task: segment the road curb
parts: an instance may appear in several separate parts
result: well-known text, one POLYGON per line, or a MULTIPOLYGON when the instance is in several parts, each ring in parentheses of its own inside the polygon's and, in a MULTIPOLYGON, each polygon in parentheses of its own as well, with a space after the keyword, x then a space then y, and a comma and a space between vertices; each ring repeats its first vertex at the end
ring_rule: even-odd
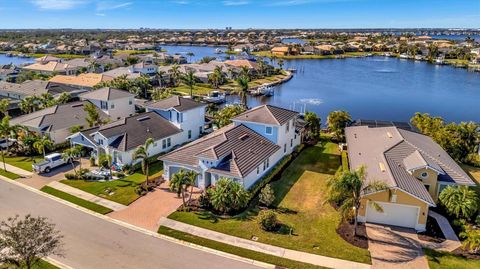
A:
MULTIPOLYGON (((275 268, 275 265, 266 263, 224 252, 188 242, 164 235, 153 232, 143 228, 139 227, 133 225, 92 211, 77 205, 41 191, 22 183, 0 176, 0 179, 7 182, 53 200, 81 211, 85 213, 119 225, 134 231, 142 233, 146 235, 165 240, 209 253, 231 259, 265 268, 275 268)), ((58 267, 65 269, 73 269, 73 268, 61 263, 54 259, 48 258, 47 261, 59 264, 58 267)))

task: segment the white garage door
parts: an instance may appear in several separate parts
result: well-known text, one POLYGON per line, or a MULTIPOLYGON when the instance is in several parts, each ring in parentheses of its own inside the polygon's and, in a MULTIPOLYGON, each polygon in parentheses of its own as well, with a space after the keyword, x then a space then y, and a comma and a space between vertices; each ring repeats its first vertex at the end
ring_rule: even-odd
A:
POLYGON ((417 207, 388 203, 377 203, 383 208, 383 212, 377 211, 370 203, 367 207, 366 216, 367 222, 398 226, 411 228, 415 228, 417 223, 418 215, 419 208, 417 207))

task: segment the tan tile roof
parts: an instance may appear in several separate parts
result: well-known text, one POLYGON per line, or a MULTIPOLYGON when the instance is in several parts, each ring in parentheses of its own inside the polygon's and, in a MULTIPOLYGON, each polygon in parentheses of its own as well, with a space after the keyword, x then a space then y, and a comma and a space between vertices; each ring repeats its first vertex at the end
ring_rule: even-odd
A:
POLYGON ((64 84, 79 86, 86 87, 93 87, 101 82, 108 81, 113 79, 112 77, 100 74, 90 73, 84 73, 86 74, 81 74, 77 76, 56 75, 49 80, 50 82, 64 84))
POLYGON ((278 107, 270 105, 262 105, 249 110, 233 118, 233 120, 252 122, 256 122, 261 123, 273 125, 282 125, 291 119, 297 116, 298 112, 278 107))
POLYGON ((74 69, 75 67, 68 64, 58 62, 54 61, 51 61, 44 64, 40 63, 36 63, 23 67, 23 69, 35 71, 39 71, 58 72, 63 72, 67 70, 68 69, 74 69))
POLYGON ((256 69, 258 68, 258 64, 255 62, 247 60, 228 60, 224 62, 226 63, 225 64, 237 67, 241 67, 245 66, 251 69, 256 69))

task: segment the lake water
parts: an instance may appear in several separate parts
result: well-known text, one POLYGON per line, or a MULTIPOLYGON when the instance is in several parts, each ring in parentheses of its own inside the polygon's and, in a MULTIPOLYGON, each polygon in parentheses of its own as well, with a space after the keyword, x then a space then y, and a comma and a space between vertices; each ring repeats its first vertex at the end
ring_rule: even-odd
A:
POLYGON ((34 58, 30 58, 12 57, 8 57, 4 54, 0 54, 0 64, 8 64, 12 63, 16 65, 20 65, 26 63, 32 63, 35 61, 34 58))
POLYGON ((200 46, 194 46, 166 45, 162 45, 161 48, 162 50, 166 50, 167 53, 172 55, 177 54, 183 55, 189 62, 195 62, 201 59, 206 56, 215 57, 219 60, 223 60, 229 56, 223 53, 215 53, 216 48, 222 51, 224 51, 228 49, 225 47, 200 46), (195 55, 191 57, 186 54, 191 52, 195 55))
MULTIPOLYGON (((459 69, 448 66, 438 66, 423 62, 383 57, 369 57, 365 58, 356 58, 321 60, 295 60, 285 61, 284 68, 296 68, 297 72, 291 80, 275 88, 275 97, 248 97, 248 105, 271 104, 297 110, 303 109, 316 112, 324 122, 329 112, 335 110, 346 110, 355 118, 385 120, 406 121, 410 119, 415 112, 427 112, 433 115, 440 116, 449 121, 480 121, 480 73, 469 72, 464 69, 459 69)), ((230 96, 228 102, 238 102, 238 97, 230 96)))

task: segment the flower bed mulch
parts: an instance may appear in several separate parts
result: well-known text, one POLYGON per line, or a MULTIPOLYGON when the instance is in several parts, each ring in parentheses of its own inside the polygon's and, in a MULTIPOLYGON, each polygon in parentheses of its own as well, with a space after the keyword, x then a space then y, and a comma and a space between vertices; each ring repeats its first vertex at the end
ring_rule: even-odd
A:
POLYGON ((353 234, 353 229, 354 225, 344 221, 339 226, 336 231, 343 239, 353 245, 364 249, 368 249, 368 239, 366 231, 366 226, 363 224, 358 223, 357 230, 357 234, 355 237, 353 234))
POLYGON ((418 233, 418 238, 421 240, 429 242, 433 242, 440 243, 445 241, 445 239, 444 235, 435 219, 429 216, 428 215, 426 226, 426 231, 424 232, 418 233))

